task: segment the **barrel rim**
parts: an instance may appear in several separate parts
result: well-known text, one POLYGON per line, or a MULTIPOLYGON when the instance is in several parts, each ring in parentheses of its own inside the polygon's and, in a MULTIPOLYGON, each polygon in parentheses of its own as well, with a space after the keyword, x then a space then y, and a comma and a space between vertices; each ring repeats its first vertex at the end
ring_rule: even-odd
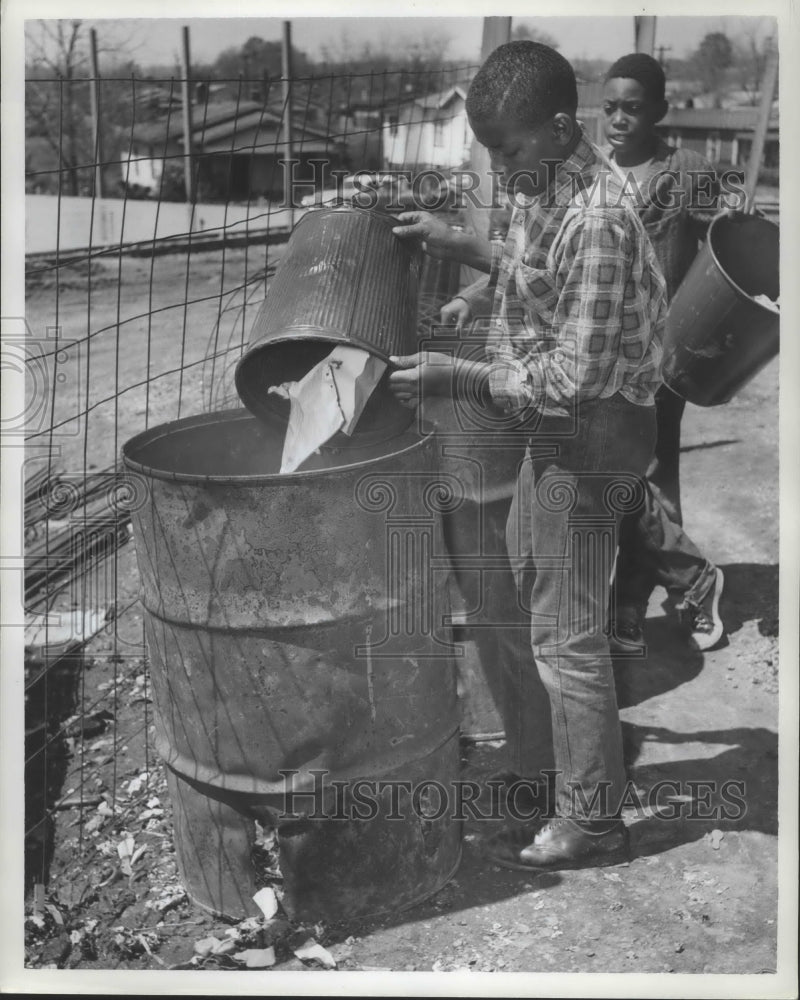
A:
MULTIPOLYGON (((264 424, 246 408, 238 408, 231 410, 213 411, 169 421, 147 429, 129 439, 122 445, 121 454, 124 465, 132 471, 149 478, 166 481, 190 483, 195 485, 212 484, 247 487, 283 482, 300 482, 374 466, 376 456, 366 459, 324 469, 306 470, 284 473, 241 475, 221 475, 172 472, 146 465, 131 456, 132 450, 167 436, 171 433, 194 426, 240 420, 252 421, 263 428, 264 424)), ((435 436, 435 430, 429 425, 423 425, 416 440, 405 448, 388 453, 385 457, 397 458, 429 445, 435 436)), ((409 431, 407 427, 397 437, 409 431)), ((396 438, 387 438, 387 444, 396 438)))
POLYGON ((394 226, 398 224, 397 217, 386 210, 378 207, 366 207, 344 202, 333 206, 322 206, 318 208, 309 208, 295 223, 292 232, 296 231, 303 222, 309 218, 318 218, 322 215, 334 213, 359 213, 371 216, 381 223, 394 226))
MULTIPOLYGON (((277 345, 302 341, 313 341, 325 344, 351 346, 364 350, 386 364, 388 372, 397 368, 391 363, 390 356, 359 337, 349 336, 339 331, 331 331, 312 324, 293 326, 290 331, 253 346, 239 359, 234 370, 234 382, 237 393, 248 411, 261 420, 280 418, 279 411, 264 400, 264 394, 258 391, 254 384, 254 376, 251 372, 255 358, 277 345)), ((366 443, 380 431, 370 432, 362 436, 357 430, 353 436, 366 443)))
POLYGON ((242 389, 251 387, 244 385, 245 372, 252 364, 253 358, 277 344, 293 343, 299 340, 310 340, 337 345, 353 346, 366 351, 386 363, 388 369, 397 368, 391 362, 388 354, 362 338, 313 324, 299 324, 282 333, 249 347, 237 362, 234 372, 234 381, 238 393, 249 410, 242 389))
MULTIPOLYGON (((756 298, 745 291, 732 279, 720 261, 712 241, 712 235, 721 220, 730 225, 734 221, 728 214, 723 212, 714 217, 709 226, 706 242, 713 261, 720 274, 735 293, 741 296, 760 310, 769 314, 778 316, 775 311, 758 302, 756 298)), ((770 227, 775 230, 779 239, 780 228, 775 222, 750 213, 743 218, 750 220, 754 220, 760 225, 770 227)))
MULTIPOLYGON (((303 342, 357 347, 386 363, 386 373, 396 370, 397 366, 391 362, 390 356, 359 337, 347 335, 339 331, 332 331, 313 324, 303 324, 291 327, 288 331, 253 346, 239 359, 234 370, 234 382, 237 393, 245 408, 261 422, 273 424, 283 419, 278 408, 269 403, 269 396, 257 390, 255 385, 256 359, 276 345, 303 342)), ((402 424, 399 420, 394 424, 387 424, 368 431, 361 431, 357 425, 349 438, 352 447, 375 444, 403 433, 410 425, 412 418, 402 424)), ((342 448, 348 448, 347 436, 337 432, 336 439, 342 448)))

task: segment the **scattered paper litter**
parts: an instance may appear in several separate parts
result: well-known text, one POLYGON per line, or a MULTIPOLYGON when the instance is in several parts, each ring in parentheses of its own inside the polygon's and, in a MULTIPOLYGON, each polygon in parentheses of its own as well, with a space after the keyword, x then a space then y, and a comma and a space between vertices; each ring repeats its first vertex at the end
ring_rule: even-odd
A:
POLYGON ((185 892, 180 889, 177 893, 169 894, 159 900, 156 904, 156 908, 161 914, 181 902, 185 897, 185 892))
POLYGON ((386 368, 386 363, 359 348, 340 345, 314 367, 299 381, 270 387, 268 392, 290 401, 290 415, 282 454, 281 473, 292 473, 313 453, 340 431, 351 434, 361 415, 365 406, 386 368))
POLYGON ((130 861, 132 868, 136 863, 138 859, 146 852, 147 852, 149 848, 147 844, 144 844, 137 848, 132 855, 130 861))
POLYGON ((123 873, 128 876, 132 876, 132 864, 135 844, 134 837, 128 837, 117 843, 117 851, 120 861, 120 867, 123 873))
POLYGON ((295 956, 301 960, 306 961, 313 960, 317 962, 327 969, 332 969, 336 968, 336 961, 327 949, 318 944, 313 938, 308 938, 306 942, 294 951, 295 956))
POLYGON ((133 855, 135 843, 134 838, 129 836, 117 843, 117 851, 120 859, 128 858, 133 855))
POLYGON ((236 942, 230 939, 225 940, 221 940, 213 936, 194 942, 193 951, 202 958, 212 955, 222 955, 231 953, 236 946, 236 942))
POLYGON ((143 771, 136 777, 129 780, 127 787, 127 794, 132 795, 136 794, 148 783, 149 777, 149 771, 143 771))
POLYGON ((273 947, 269 947, 262 949, 249 949, 237 952, 232 956, 235 960, 243 962, 249 968, 267 968, 275 965, 276 959, 275 952, 273 947))
POLYGON ((772 300, 765 294, 760 294, 754 297, 755 301, 764 307, 776 313, 780 313, 779 300, 772 300))
MULTIPOLYGON (((102 828, 108 818, 100 810, 85 823, 83 827, 84 833, 93 835, 102 828)), ((74 822, 80 822, 80 818, 74 822)))
POLYGON ((231 929, 230 933, 234 936, 241 938, 242 936, 258 932, 262 926, 261 918, 253 916, 240 921, 236 927, 231 929))
POLYGON ((205 957, 213 953, 215 946, 219 946, 220 942, 215 936, 195 941, 193 948, 194 953, 201 957, 205 957))
POLYGON ((277 912, 278 908, 278 901, 274 890, 270 887, 264 887, 257 892, 253 897, 254 901, 262 911, 266 920, 271 920, 277 912))

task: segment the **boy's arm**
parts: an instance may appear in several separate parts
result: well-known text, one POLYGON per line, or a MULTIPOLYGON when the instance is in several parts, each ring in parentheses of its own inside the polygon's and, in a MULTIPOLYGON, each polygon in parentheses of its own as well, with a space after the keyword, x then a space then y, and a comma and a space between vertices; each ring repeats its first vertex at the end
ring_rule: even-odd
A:
POLYGON ((482 318, 491 316, 497 273, 495 268, 489 277, 482 277, 458 293, 454 298, 461 298, 469 305, 471 318, 482 318))
POLYGON ((520 358, 520 343, 515 350, 513 331, 503 331, 499 344, 489 349, 494 363, 490 376, 490 391, 495 402, 510 411, 532 406, 543 410, 548 400, 560 407, 600 396, 625 358, 629 363, 643 359, 652 338, 651 295, 664 293, 651 287, 650 271, 642 264, 643 248, 628 225, 608 212, 587 212, 582 217, 565 242, 555 285, 541 272, 517 263, 514 275, 517 293, 526 314, 526 326, 537 327, 537 313, 552 315, 554 334, 548 343, 537 339, 527 343, 528 352, 520 358))
POLYGON ((477 234, 454 230, 446 223, 428 211, 411 211, 399 214, 395 219, 402 224, 393 228, 393 232, 399 239, 422 239, 424 250, 432 256, 441 259, 453 260, 487 273, 491 272, 494 261, 494 248, 490 241, 477 234))

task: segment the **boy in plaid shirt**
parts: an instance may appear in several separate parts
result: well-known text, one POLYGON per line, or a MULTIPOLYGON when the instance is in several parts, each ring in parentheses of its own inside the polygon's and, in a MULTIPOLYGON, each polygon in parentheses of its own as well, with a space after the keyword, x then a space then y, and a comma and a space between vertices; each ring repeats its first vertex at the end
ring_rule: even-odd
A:
POLYGON ((454 231, 426 212, 406 212, 395 232, 399 238, 423 238, 427 250, 489 271, 487 287, 469 291, 475 309, 492 300, 485 360, 470 360, 432 352, 394 359, 390 384, 400 401, 415 407, 423 394, 452 394, 477 401, 501 420, 521 411, 535 415, 535 425, 520 472, 507 527, 507 545, 521 604, 530 615, 532 647, 538 670, 538 697, 527 703, 541 735, 539 770, 555 777, 555 803, 540 798, 548 823, 510 827, 492 842, 493 859, 513 868, 554 869, 616 863, 628 856, 627 832, 620 817, 625 788, 621 730, 606 630, 609 586, 620 517, 642 503, 642 482, 655 442, 654 394, 660 383, 661 342, 666 302, 664 281, 641 222, 621 190, 621 183, 576 121, 577 89, 571 65, 553 49, 532 41, 505 44, 492 53, 473 81, 466 103, 471 125, 516 204, 505 243, 491 245, 474 235, 454 231))

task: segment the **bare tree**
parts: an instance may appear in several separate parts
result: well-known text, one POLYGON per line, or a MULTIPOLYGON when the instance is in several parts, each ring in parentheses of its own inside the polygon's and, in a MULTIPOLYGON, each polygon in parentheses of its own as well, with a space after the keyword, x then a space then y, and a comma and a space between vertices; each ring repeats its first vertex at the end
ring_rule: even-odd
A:
MULTIPOLYGON (((265 73, 271 79, 280 78, 282 70, 282 44, 280 40, 267 41, 257 36, 251 36, 242 46, 228 48, 219 54, 213 64, 214 73, 221 79, 234 80, 241 76, 246 81, 258 82, 262 80, 265 73)), ((295 75, 304 75, 309 69, 310 63, 306 53, 292 46, 292 67, 295 75)))
POLYGON ((88 59, 82 43, 83 23, 78 20, 39 21, 35 29, 28 32, 27 40, 29 65, 26 89, 26 132, 28 136, 41 136, 57 155, 59 166, 67 179, 69 194, 79 194, 78 171, 78 148, 85 145, 86 112, 80 105, 74 84, 75 76, 88 65, 88 59))
MULTIPOLYGON (((66 182, 66 194, 77 195, 91 190, 95 155, 90 109, 90 67, 89 42, 90 22, 58 19, 33 22, 26 26, 26 69, 25 106, 26 140, 37 138, 51 148, 59 172, 66 182)), ((104 81, 100 109, 100 126, 107 140, 106 153, 110 155, 120 146, 120 131, 131 122, 133 103, 132 82, 118 79, 133 70, 133 62, 122 60, 135 45, 132 36, 125 40, 112 37, 104 25, 105 44, 98 46, 98 51, 114 69, 117 79, 104 81)))
POLYGON ((512 40, 532 40, 548 46, 555 49, 559 48, 559 42, 551 35, 546 32, 540 30, 534 26, 528 21, 523 20, 514 25, 512 35, 512 40))
POLYGON ((705 35, 693 55, 692 60, 695 73, 713 99, 715 107, 720 106, 727 77, 727 70, 732 66, 734 59, 734 49, 731 40, 724 32, 716 31, 705 35))
POLYGON ((754 106, 759 103, 761 85, 772 40, 777 34, 775 19, 771 18, 739 18, 734 39, 734 48, 735 54, 734 67, 735 79, 747 96, 748 103, 754 106))
POLYGON ((415 98, 443 88, 453 82, 458 76, 455 66, 445 59, 451 39, 445 33, 437 32, 391 37, 383 36, 376 42, 366 42, 356 45, 344 29, 337 39, 322 47, 321 69, 331 74, 332 90, 339 102, 347 104, 365 94, 378 103, 388 103, 415 98))

